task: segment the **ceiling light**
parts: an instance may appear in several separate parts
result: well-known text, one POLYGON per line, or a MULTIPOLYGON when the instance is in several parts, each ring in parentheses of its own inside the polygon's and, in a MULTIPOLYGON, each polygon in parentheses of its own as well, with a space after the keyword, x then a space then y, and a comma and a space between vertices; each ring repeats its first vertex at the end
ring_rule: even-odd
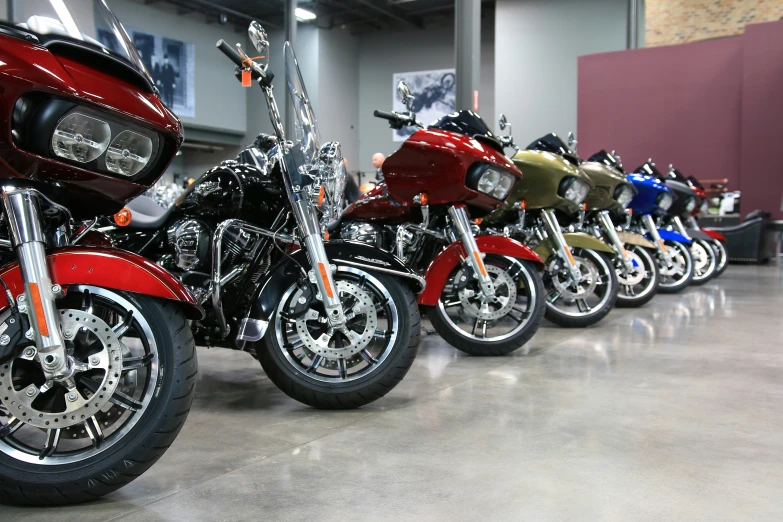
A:
POLYGON ((297 7, 295 11, 295 16, 298 21, 310 21, 316 19, 316 14, 310 11, 297 7))

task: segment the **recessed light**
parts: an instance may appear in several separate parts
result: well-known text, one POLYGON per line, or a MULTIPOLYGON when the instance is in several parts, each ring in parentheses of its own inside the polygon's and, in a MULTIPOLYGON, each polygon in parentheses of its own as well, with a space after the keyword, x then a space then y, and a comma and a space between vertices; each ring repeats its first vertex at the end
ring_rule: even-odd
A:
POLYGON ((295 15, 298 21, 310 21, 316 19, 316 14, 312 12, 302 8, 297 7, 295 11, 295 15))

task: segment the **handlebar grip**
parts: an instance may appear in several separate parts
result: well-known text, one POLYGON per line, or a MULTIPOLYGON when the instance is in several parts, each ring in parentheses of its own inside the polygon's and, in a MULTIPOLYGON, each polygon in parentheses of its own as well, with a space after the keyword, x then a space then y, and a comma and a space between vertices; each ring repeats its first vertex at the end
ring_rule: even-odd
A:
POLYGON ((232 46, 221 39, 217 42, 216 47, 233 62, 238 66, 242 66, 243 60, 239 54, 232 46))
POLYGON ((376 117, 388 120, 390 121, 399 120, 399 116, 396 114, 390 112, 375 110, 373 114, 375 118, 376 117))

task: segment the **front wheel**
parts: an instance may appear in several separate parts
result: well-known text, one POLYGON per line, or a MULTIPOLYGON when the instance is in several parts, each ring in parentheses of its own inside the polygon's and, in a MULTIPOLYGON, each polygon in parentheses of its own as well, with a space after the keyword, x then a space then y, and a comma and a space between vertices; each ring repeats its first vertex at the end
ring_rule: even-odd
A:
POLYGON ((622 262, 618 259, 617 277, 619 285, 619 289, 616 306, 627 308, 641 307, 648 302, 656 295, 660 282, 660 275, 657 262, 652 254, 646 248, 636 245, 626 247, 626 251, 631 259, 634 269, 629 273, 622 262))
MULTIPOLYGON (((59 382, 47 381, 36 357, 35 344, 28 342, 14 359, 0 366, 0 479, 0 502, 31 505, 73 504, 95 499, 122 487, 149 469, 171 445, 185 422, 193 398, 197 373, 196 348, 187 322, 177 303, 89 286, 71 286, 57 303, 71 375, 59 382)), ((12 321, 9 309, 0 314, 0 325, 12 321)))
POLYGON ((479 356, 498 356, 508 354, 525 344, 538 330, 545 309, 543 283, 536 267, 530 261, 495 255, 486 255, 484 262, 487 271, 495 287, 495 295, 490 299, 486 299, 479 289, 478 281, 473 277, 470 269, 463 265, 457 266, 450 276, 437 304, 427 311, 434 328, 443 339, 456 348, 468 354, 479 356))
POLYGON ((403 379, 415 357, 419 341, 420 319, 416 300, 408 287, 391 277, 342 266, 334 275, 336 290, 341 299, 347 322, 341 329, 330 326, 320 301, 312 294, 314 286, 305 282, 294 282, 284 293, 261 345, 256 348, 258 357, 269 378, 285 393, 294 399, 313 407, 324 409, 349 409, 361 407, 385 395, 403 379))
POLYGON ((704 284, 710 280, 715 276, 717 267, 717 258, 712 246, 707 241, 698 239, 693 241, 690 251, 693 259, 694 269, 694 275, 691 284, 696 285, 700 285, 704 284))
POLYGON ((717 239, 713 239, 709 241, 709 242, 715 253, 717 264, 715 275, 714 277, 718 277, 725 271, 728 266, 728 254, 724 242, 717 239))
POLYGON ((597 323, 607 315, 614 305, 618 295, 617 277, 612 262, 607 255, 593 250, 576 248, 572 255, 582 275, 580 282, 575 282, 559 257, 553 255, 549 260, 544 278, 544 284, 546 292, 546 318, 554 323, 564 327, 585 327, 597 323))
POLYGON ((659 257, 659 268, 661 275, 661 282, 659 290, 662 293, 676 293, 682 290, 688 286, 693 278, 694 272, 694 266, 693 261, 689 247, 682 243, 675 241, 664 241, 671 257, 671 264, 661 257, 659 257))

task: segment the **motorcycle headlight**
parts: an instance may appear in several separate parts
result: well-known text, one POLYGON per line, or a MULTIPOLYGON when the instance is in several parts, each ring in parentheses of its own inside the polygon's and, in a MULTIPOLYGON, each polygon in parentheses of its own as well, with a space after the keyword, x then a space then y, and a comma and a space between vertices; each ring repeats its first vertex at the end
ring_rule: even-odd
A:
POLYGON ((673 202, 673 196, 669 193, 663 192, 659 194, 656 200, 656 203, 661 210, 666 211, 670 208, 673 202))
POLYGON ((112 141, 106 154, 106 166, 109 171, 115 173, 128 177, 136 175, 139 172, 148 164, 153 152, 153 142, 149 137, 129 130, 125 130, 115 137, 112 141))
POLYGON ((631 185, 619 185, 615 190, 615 199, 623 208, 627 208, 634 196, 635 195, 634 190, 631 185))
POLYGON ((586 198, 589 192, 590 188, 589 184, 575 177, 568 176, 562 180, 558 191, 560 196, 572 202, 577 205, 581 204, 586 198))
POLYGON ((685 205, 685 210, 687 213, 691 213, 696 207, 697 201, 696 203, 696 199, 694 196, 690 196, 687 201, 685 205))
POLYGON ((505 200, 513 187, 516 180, 515 176, 510 173, 493 168, 490 164, 478 164, 469 171, 466 181, 468 187, 483 193, 499 200, 505 200))
POLYGON ((109 123, 79 112, 72 112, 60 120, 54 130, 51 141, 52 149, 57 156, 82 163, 86 163, 95 160, 107 149, 111 135, 109 123))

